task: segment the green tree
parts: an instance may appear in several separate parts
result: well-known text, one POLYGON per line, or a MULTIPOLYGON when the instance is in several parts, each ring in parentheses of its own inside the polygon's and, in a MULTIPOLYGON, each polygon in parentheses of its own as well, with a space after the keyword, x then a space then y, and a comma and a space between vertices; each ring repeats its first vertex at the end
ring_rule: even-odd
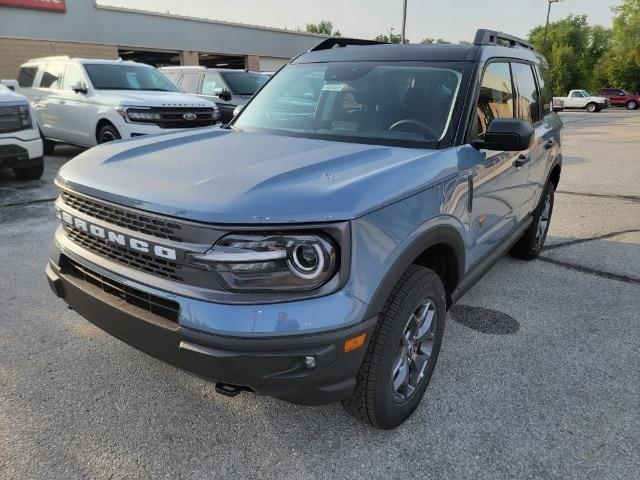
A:
POLYGON ((448 44, 451 42, 446 41, 441 38, 433 39, 435 38, 431 38, 427 37, 429 38, 425 38, 419 43, 424 44, 448 44))
MULTIPOLYGON (((379 35, 375 37, 375 40, 382 43, 392 43, 397 44, 401 43, 401 35, 399 34, 395 34, 391 31, 389 35, 383 34, 379 35)), ((405 36, 405 42, 403 43, 410 43, 409 38, 408 40, 405 36)))
POLYGON ((306 31, 310 33, 322 34, 327 35, 337 36, 341 36, 340 30, 333 30, 333 22, 326 20, 322 20, 316 24, 312 23, 306 24, 306 31))
POLYGON ((612 31, 611 47, 604 65, 608 82, 608 86, 612 86, 625 89, 634 92, 640 92, 640 0, 624 0, 621 5, 613 8, 614 16, 612 31))

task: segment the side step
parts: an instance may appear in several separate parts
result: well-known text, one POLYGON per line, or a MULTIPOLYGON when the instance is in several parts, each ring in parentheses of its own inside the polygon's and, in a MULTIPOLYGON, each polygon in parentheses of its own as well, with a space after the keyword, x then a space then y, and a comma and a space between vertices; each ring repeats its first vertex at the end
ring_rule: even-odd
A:
POLYGON ((240 394, 243 390, 247 390, 235 385, 233 385, 220 382, 215 383, 215 389, 217 393, 230 397, 234 397, 240 394))

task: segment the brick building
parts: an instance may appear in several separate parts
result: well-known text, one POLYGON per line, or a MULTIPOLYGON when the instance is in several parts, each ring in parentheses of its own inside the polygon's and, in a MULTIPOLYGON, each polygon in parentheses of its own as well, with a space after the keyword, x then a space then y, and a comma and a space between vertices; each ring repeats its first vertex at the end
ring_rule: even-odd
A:
POLYGON ((95 0, 0 0, 0 78, 16 78, 20 64, 31 58, 56 55, 67 55, 74 57, 135 60, 157 66, 172 65, 201 65, 213 67, 242 68, 259 71, 274 71, 293 56, 312 47, 325 37, 319 35, 211 20, 206 20, 103 6, 95 0))

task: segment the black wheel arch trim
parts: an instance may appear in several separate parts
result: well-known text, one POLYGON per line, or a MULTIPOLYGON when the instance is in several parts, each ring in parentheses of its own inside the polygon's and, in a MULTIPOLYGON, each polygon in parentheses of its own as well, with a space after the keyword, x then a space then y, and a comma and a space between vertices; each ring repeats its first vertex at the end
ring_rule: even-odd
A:
MULTIPOLYGON (((439 244, 448 247, 454 254, 457 266, 455 288, 464 276, 465 272, 465 249, 463 240, 461 235, 455 227, 448 225, 440 225, 427 230, 419 235, 406 247, 387 272, 382 283, 378 287, 366 311, 365 318, 370 318, 379 314, 382 310, 392 290, 406 269, 416 261, 424 251, 439 244)), ((446 302, 449 303, 449 297, 446 302)))

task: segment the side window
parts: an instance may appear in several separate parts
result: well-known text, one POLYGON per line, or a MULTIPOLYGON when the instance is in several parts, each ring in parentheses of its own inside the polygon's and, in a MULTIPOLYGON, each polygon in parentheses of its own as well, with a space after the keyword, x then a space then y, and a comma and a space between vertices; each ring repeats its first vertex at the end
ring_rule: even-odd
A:
POLYGON ((513 88, 509 63, 496 62, 488 65, 484 73, 481 86, 479 98, 476 110, 477 116, 477 133, 478 137, 482 137, 485 133, 490 123, 497 118, 509 118, 514 116, 513 88))
POLYGON ((574 91, 571 96, 573 98, 581 98, 583 97, 582 93, 578 91, 574 91))
POLYGON ((199 93, 197 90, 199 81, 200 73, 184 73, 182 77, 181 87, 185 92, 194 94, 199 93))
POLYGON ((74 86, 80 83, 86 83, 83 75, 81 71, 77 66, 73 65, 68 65, 65 72, 62 85, 62 90, 72 90, 72 86, 74 86))
POLYGON ((517 86, 518 94, 517 100, 518 110, 517 117, 535 124, 540 120, 539 103, 539 96, 532 68, 530 65, 521 63, 512 63, 513 78, 517 86))
POLYGON ((58 64, 48 64, 44 70, 40 84, 40 88, 59 89, 60 87, 62 76, 64 69, 64 65, 58 64))
POLYGON ((202 86, 201 93, 204 95, 214 95, 215 89, 222 87, 220 80, 217 75, 213 74, 205 74, 202 86))
POLYGON ((19 72, 17 80, 20 87, 29 88, 33 86, 34 80, 38 70, 38 66, 31 66, 27 67, 22 67, 19 72))
POLYGON ((548 67, 545 65, 540 65, 540 67, 536 67, 538 72, 538 79, 541 93, 542 97, 543 114, 546 115, 550 114, 552 109, 551 105, 553 100, 552 90, 549 75, 548 67))
POLYGON ((173 83, 176 84, 176 82, 178 74, 174 72, 161 72, 165 77, 173 83))

